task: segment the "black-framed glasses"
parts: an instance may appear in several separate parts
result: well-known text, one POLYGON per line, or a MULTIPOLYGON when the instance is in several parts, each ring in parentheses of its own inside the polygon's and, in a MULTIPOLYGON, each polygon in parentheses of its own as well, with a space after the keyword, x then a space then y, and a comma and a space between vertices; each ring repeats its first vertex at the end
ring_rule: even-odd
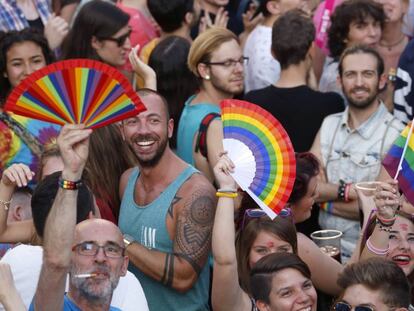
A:
POLYGON ((106 257, 111 258, 119 258, 124 256, 125 248, 119 245, 114 242, 109 242, 102 246, 92 241, 87 241, 78 244, 72 247, 72 251, 76 251, 78 255, 87 256, 96 256, 101 248, 102 248, 104 253, 106 257))
MULTIPOLYGON (((259 208, 257 209, 246 209, 244 213, 243 218, 241 229, 243 230, 249 221, 248 219, 256 218, 260 218, 267 215, 265 211, 259 208)), ((279 212, 278 217, 286 218, 291 216, 292 214, 291 209, 287 207, 283 209, 279 212)))
POLYGON ((243 56, 237 60, 231 59, 226 60, 221 62, 204 62, 204 64, 209 65, 214 65, 221 66, 227 68, 233 68, 237 65, 235 64, 247 65, 250 58, 243 56))
POLYGON ((128 38, 130 37, 131 31, 130 29, 127 33, 117 38, 109 37, 99 37, 100 40, 106 40, 115 42, 119 48, 120 47, 123 46, 128 38))
MULTIPOLYGON (((337 311, 351 311, 353 307, 349 304, 343 301, 342 301, 335 303, 334 310, 337 311)), ((359 306, 355 306, 354 309, 356 311, 375 311, 375 309, 373 307, 365 305, 357 305, 359 306)))

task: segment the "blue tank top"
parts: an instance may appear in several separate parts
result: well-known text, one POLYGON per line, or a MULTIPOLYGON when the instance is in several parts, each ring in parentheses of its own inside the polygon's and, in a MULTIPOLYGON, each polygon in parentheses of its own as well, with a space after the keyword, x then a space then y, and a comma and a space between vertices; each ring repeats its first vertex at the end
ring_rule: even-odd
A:
MULTIPOLYGON (((149 249, 153 249, 167 253, 173 253, 173 241, 171 240, 166 227, 166 221, 167 213, 173 199, 183 183, 195 173, 199 171, 189 165, 154 201, 144 206, 138 206, 134 200, 134 195, 135 185, 139 176, 139 172, 137 168, 133 170, 129 178, 128 183, 123 196, 120 210, 119 225, 122 233, 132 236, 136 241, 149 249)), ((191 289, 185 293, 180 293, 173 289, 164 285, 143 273, 138 269, 134 265, 130 264, 129 269, 139 279, 145 294, 150 311, 167 311, 175 310, 192 311, 209 310, 208 304, 210 275, 208 264, 203 267, 197 281, 191 289)))
POLYGON ((205 116, 211 113, 221 113, 220 107, 216 105, 207 103, 199 103, 195 105, 190 105, 196 95, 193 95, 186 101, 185 106, 181 115, 177 135, 177 154, 181 159, 190 164, 194 166, 193 150, 193 146, 194 138, 199 129, 201 123, 205 116))

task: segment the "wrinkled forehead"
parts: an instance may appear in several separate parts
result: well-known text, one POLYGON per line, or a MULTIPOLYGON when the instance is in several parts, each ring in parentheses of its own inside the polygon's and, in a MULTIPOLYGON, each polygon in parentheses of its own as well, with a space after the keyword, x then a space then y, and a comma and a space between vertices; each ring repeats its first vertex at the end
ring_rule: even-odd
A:
POLYGON ((123 244, 123 240, 122 235, 118 227, 112 223, 108 221, 101 219, 94 219, 92 220, 87 220, 80 223, 76 226, 74 241, 74 245, 80 243, 87 241, 92 241, 96 242, 101 245, 105 244, 108 242, 113 242, 119 244, 121 247, 123 244))

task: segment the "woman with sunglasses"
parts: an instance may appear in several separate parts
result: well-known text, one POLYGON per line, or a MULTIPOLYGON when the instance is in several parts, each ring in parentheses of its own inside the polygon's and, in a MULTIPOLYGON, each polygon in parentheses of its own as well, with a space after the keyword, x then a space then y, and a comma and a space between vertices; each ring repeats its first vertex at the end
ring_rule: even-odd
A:
MULTIPOLYGON (((230 159, 224 153, 213 170, 219 187, 218 193, 219 197, 213 230, 212 245, 214 260, 214 272, 212 292, 212 304, 214 310, 232 310, 243 311, 258 310, 252 298, 250 286, 248 279, 251 270, 258 260, 272 253, 279 252, 297 253, 296 235, 294 225, 288 211, 283 211, 281 216, 272 221, 260 211, 247 209, 244 214, 241 228, 238 233, 236 248, 234 242, 236 238, 234 223, 234 215, 235 203, 232 197, 236 196, 237 186, 233 178, 229 175, 234 166, 230 159), (222 197, 222 193, 228 194, 222 197)), ((301 290, 288 297, 280 297, 276 302, 283 303, 284 307, 279 310, 299 309, 310 305, 312 310, 316 310, 316 295, 307 295, 305 290, 301 290)), ((242 200, 242 204, 253 205, 246 194, 242 200)))
MULTIPOLYGON (((382 257, 394 262, 404 273, 409 278, 412 287, 414 284, 414 229, 413 216, 400 209, 402 201, 397 190, 398 186, 396 181, 392 180, 386 182, 382 182, 378 184, 375 192, 374 200, 376 209, 374 208, 372 212, 373 216, 368 221, 361 244, 361 260, 372 257, 382 257)), ((414 286, 411 292, 411 303, 414 304, 414 286)))
POLYGON ((370 258, 370 259, 349 265, 344 270, 339 276, 338 283, 343 290, 339 298, 334 304, 331 309, 333 311, 386 311, 390 310, 397 311, 405 311, 409 310, 410 296, 410 286, 406 277, 400 268, 393 262, 380 258, 370 258))
POLYGON ((124 65, 131 47, 129 38, 130 30, 128 24, 130 16, 109 2, 98 0, 93 0, 82 7, 75 19, 72 27, 64 41, 62 47, 63 59, 82 58, 86 58, 100 61, 115 67, 120 67, 124 65))

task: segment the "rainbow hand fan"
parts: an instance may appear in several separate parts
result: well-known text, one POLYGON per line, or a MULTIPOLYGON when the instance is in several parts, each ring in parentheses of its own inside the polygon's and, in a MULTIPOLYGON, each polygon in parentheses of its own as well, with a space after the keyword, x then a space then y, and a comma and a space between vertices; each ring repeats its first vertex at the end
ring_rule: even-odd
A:
POLYGON ((83 123, 90 128, 97 128, 135 115, 146 109, 125 77, 113 67, 96 61, 85 59, 74 59, 54 63, 35 72, 22 81, 10 94, 5 105, 4 109, 24 116, 62 125, 68 123, 76 124, 83 123))
POLYGON ((225 100, 220 103, 222 116, 224 136, 223 145, 229 156, 235 165, 235 170, 232 176, 242 189, 247 192, 272 220, 285 207, 293 187, 296 175, 296 164, 294 152, 290 139, 283 127, 270 113, 258 106, 245 101, 235 100, 225 100))

